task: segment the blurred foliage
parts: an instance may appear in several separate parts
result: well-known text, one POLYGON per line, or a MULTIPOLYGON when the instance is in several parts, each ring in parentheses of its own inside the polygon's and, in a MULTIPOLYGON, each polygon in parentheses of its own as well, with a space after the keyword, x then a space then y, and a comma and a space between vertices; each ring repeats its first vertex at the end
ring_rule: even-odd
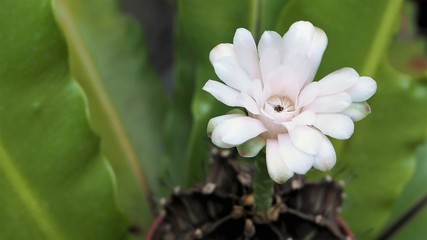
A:
MULTIPOLYGON (((206 134, 206 123, 211 117, 225 113, 230 109, 200 89, 208 79, 217 79, 208 58, 210 50, 219 43, 231 42, 236 28, 247 27, 258 39, 264 30, 274 30, 283 35, 294 21, 309 20, 327 33, 330 42, 315 80, 341 67, 353 67, 362 75, 374 76, 378 83, 378 92, 370 102, 373 112, 371 116, 357 124, 355 134, 349 141, 334 141, 338 156, 338 164, 331 173, 335 178, 345 180, 347 196, 343 214, 359 239, 373 239, 387 223, 397 218, 423 194, 426 147, 419 148, 427 132, 427 92, 423 68, 414 69, 414 61, 425 46, 411 31, 413 10, 407 6, 398 39, 391 44, 394 35, 398 32, 403 0, 284 0, 203 0, 180 0, 176 2, 178 11, 175 40, 175 74, 174 91, 169 98, 147 59, 145 44, 138 29, 119 9, 116 0, 65 0, 19 1, 5 0, 0 9, 0 114, 0 202, 4 206, 0 212, 0 239, 83 239, 124 239, 128 227, 134 224, 144 233, 149 226, 152 216, 150 203, 169 194, 174 185, 191 186, 205 178, 212 144, 206 134), (54 23, 53 12, 64 36, 54 23), (415 78, 396 71, 393 66, 415 78)), ((425 232, 422 223, 427 216, 425 210, 413 223, 402 230, 395 239, 415 239, 416 234, 425 232)), ((315 171, 310 175, 315 178, 324 174, 315 171)))
POLYGON ((412 1, 406 1, 402 10, 401 21, 399 31, 391 46, 390 53, 390 60, 393 66, 400 71, 401 71, 415 77, 421 77, 427 73, 427 39, 423 36, 419 34, 419 28, 416 23, 417 5, 412 1))

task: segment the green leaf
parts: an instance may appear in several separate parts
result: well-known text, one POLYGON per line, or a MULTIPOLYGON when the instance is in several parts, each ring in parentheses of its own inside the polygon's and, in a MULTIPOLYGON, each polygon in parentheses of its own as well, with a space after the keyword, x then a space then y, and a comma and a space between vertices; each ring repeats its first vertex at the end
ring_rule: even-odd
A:
MULTIPOLYGON (((394 222, 414 205, 423 197, 427 194, 427 189, 425 188, 425 184, 427 177, 427 144, 425 143, 419 147, 417 151, 417 162, 415 172, 413 176, 409 182, 400 196, 395 207, 391 218, 388 223, 390 224, 394 223, 394 222)), ((427 208, 425 207, 420 211, 415 215, 416 216, 405 224, 396 234, 392 239, 417 239, 427 235, 427 230, 425 227, 425 223, 427 220, 427 208)))
POLYGON ((54 21, 49 1, 16 0, 3 0, 0 9, 0 159, 0 239, 122 239, 127 235, 127 220, 120 214, 114 198, 114 177, 109 164, 102 156, 99 147, 99 140, 90 129, 85 113, 84 99, 80 88, 71 78, 69 73, 66 47, 54 21))
POLYGON ((159 182, 163 172, 162 165, 165 159, 162 129, 163 115, 165 107, 165 95, 161 83, 154 75, 147 63, 146 53, 143 42, 137 29, 119 10, 115 0, 99 1, 84 1, 53 0, 55 13, 62 29, 69 47, 72 73, 84 90, 88 99, 91 124, 102 139, 102 148, 112 165, 117 177, 118 199, 121 206, 128 215, 141 226, 147 226, 150 218, 147 200, 151 190, 156 196, 168 191, 159 182))

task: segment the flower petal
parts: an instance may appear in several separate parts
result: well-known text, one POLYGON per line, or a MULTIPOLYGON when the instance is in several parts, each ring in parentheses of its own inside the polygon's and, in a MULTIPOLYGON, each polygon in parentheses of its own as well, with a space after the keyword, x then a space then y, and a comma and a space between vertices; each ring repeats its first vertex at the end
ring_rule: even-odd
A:
POLYGON ((318 114, 315 121, 313 125, 317 128, 323 133, 334 138, 343 140, 350 138, 354 131, 354 124, 350 117, 342 114, 318 114))
POLYGON ((298 124, 308 125, 312 125, 314 123, 316 114, 314 112, 310 111, 303 111, 298 115, 294 117, 293 121, 294 121, 298 124))
POLYGON ((294 68, 285 65, 281 65, 281 66, 270 74, 265 78, 263 79, 265 84, 271 88, 271 94, 279 96, 286 96, 293 101, 295 101, 302 87, 305 82, 305 78, 300 76, 298 72, 294 68))
POLYGON ((354 103, 355 102, 361 102, 365 101, 371 97, 372 97, 375 92, 376 92, 377 86, 376 81, 369 77, 360 77, 353 86, 349 89, 347 91, 350 95, 354 103))
POLYGON ((318 81, 319 85, 319 95, 322 96, 338 93, 345 91, 352 87, 356 82, 359 78, 359 75, 354 69, 350 68, 344 68, 337 70, 329 74, 320 80, 318 81))
POLYGON ((263 54, 260 58, 260 67, 263 78, 264 79, 268 78, 269 74, 273 73, 276 69, 278 69, 281 63, 280 56, 280 51, 279 53, 276 49, 270 48, 269 48, 265 50, 263 54))
POLYGON ((259 109, 255 100, 246 93, 244 92, 242 92, 239 97, 238 99, 241 106, 242 106, 246 109, 253 114, 260 114, 259 109))
POLYGON ((309 80, 312 80, 317 70, 324 52, 326 48, 327 44, 327 37, 323 30, 313 26, 310 22, 304 21, 300 21, 291 25, 290 29, 288 31, 283 38, 283 59, 282 61, 284 64, 293 63, 293 67, 301 64, 294 60, 298 56, 307 56, 309 60, 308 64, 304 62, 304 66, 303 70, 309 74, 309 80))
POLYGON ((229 57, 222 57, 216 61, 212 62, 212 64, 218 77, 225 83, 229 86, 235 89, 242 91, 246 91, 251 85, 251 80, 248 75, 241 67, 238 63, 236 58, 228 56, 229 57))
POLYGON ((273 31, 265 31, 262 35, 259 42, 258 47, 258 51, 260 58, 261 58, 267 49, 271 49, 280 52, 282 48, 282 38, 277 32, 273 31))
POLYGON ((324 136, 322 133, 315 129, 311 127, 304 125, 298 125, 293 129, 289 131, 289 135, 292 143, 300 150, 303 151, 308 154, 314 155, 318 153, 322 144, 322 140, 324 136))
POLYGON ((210 53, 209 58, 211 62, 212 63, 213 63, 225 57, 236 57, 233 44, 227 43, 222 43, 213 48, 210 53))
POLYGON ((309 110, 316 113, 334 113, 343 111, 345 109, 351 105, 352 101, 351 102, 351 97, 346 92, 342 92, 332 95, 330 95, 316 98, 313 102, 308 105, 304 107, 304 110, 309 110))
POLYGON ((268 139, 266 145, 266 159, 267 169, 269 174, 273 181, 274 181, 279 184, 281 184, 285 182, 290 178, 292 177, 294 173, 288 168, 285 162, 281 157, 280 151, 279 144, 277 140, 268 139))
POLYGON ((258 50, 260 61, 260 65, 262 76, 265 78, 272 72, 280 66, 281 62, 282 42, 282 37, 277 33, 273 31, 265 31, 261 37, 260 41, 258 45, 258 50))
POLYGON ((216 127, 212 133, 212 140, 215 144, 218 143, 224 143, 229 145, 236 146, 241 144, 253 138, 266 131, 267 131, 262 122, 256 119, 249 117, 243 116, 225 120, 216 127))
POLYGON ((315 155, 314 165, 313 166, 317 169, 321 170, 322 171, 327 171, 331 169, 335 165, 336 161, 336 153, 334 148, 332 144, 329 139, 325 136, 323 136, 322 140, 322 144, 320 150, 317 155, 315 155))
POLYGON ((256 156, 259 152, 266 144, 266 142, 264 138, 260 136, 258 136, 236 147, 239 153, 242 157, 246 157, 250 158, 256 156))
POLYGON ((256 79, 252 81, 250 89, 248 89, 247 93, 253 98, 256 103, 260 103, 264 102, 263 100, 265 99, 264 92, 261 80, 257 79, 256 79))
POLYGON ((298 99, 296 103, 297 108, 300 108, 305 106, 313 102, 319 94, 319 90, 320 90, 318 83, 319 82, 312 82, 304 87, 300 93, 298 97, 298 99))
POLYGON ((238 61, 240 65, 248 74, 253 79, 261 79, 259 61, 256 45, 253 37, 251 33, 247 30, 243 28, 236 29, 233 42, 236 55, 238 61))
POLYGON ((314 123, 316 114, 314 112, 310 111, 303 111, 292 119, 291 121, 285 122, 282 124, 290 131, 299 125, 313 125, 314 123))
POLYGON ((207 128, 207 132, 208 136, 211 136, 213 131, 214 131, 217 126, 222 122, 228 119, 232 119, 233 118, 245 116, 244 114, 234 113, 232 114, 228 114, 215 117, 209 120, 207 128))
POLYGON ((202 89, 208 92, 212 95, 219 101, 229 106, 243 107, 239 101, 238 98, 240 94, 238 91, 226 85, 216 81, 210 80, 208 80, 202 89))
POLYGON ((350 117, 353 121, 357 121, 361 120, 371 113, 371 109, 369 105, 365 102, 360 102, 362 103, 352 103, 349 107, 345 109, 342 113, 343 114, 350 117))
POLYGON ((278 139, 280 150, 281 156, 290 170, 298 174, 304 174, 312 167, 314 160, 314 156, 303 152, 295 147, 292 143, 288 134, 279 134, 278 139))

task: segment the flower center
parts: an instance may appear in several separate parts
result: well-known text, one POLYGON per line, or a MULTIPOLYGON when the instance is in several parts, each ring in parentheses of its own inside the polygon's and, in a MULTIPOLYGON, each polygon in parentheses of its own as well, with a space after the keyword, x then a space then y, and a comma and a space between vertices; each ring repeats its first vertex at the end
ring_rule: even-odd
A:
POLYGON ((287 112, 291 112, 295 111, 295 107, 294 107, 292 102, 289 98, 285 97, 277 96, 272 96, 274 97, 270 97, 267 101, 267 104, 271 106, 277 113, 280 113, 284 111, 287 112))

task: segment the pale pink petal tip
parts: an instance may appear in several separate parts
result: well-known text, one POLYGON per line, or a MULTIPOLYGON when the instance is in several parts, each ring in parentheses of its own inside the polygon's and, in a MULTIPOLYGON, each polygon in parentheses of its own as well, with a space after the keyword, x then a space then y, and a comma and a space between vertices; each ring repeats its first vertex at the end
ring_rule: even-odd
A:
POLYGON ((217 127, 213 130, 212 135, 212 141, 215 137, 215 142, 225 143, 225 145, 236 146, 241 144, 259 135, 267 130, 262 123, 256 119, 250 117, 242 116, 243 117, 238 117, 225 120, 219 123, 217 127))
POLYGON ((321 170, 322 171, 329 171, 335 165, 336 161, 336 153, 334 148, 332 144, 327 137, 323 136, 322 143, 322 145, 319 152, 315 157, 314 164, 313 166, 317 169, 321 170))
POLYGON ((229 106, 240 107, 241 105, 239 101, 239 98, 240 92, 226 85, 216 81, 210 80, 208 80, 205 84, 202 89, 207 92, 208 92, 213 96, 219 101, 229 106))
POLYGON ((354 103, 355 102, 361 102, 365 101, 374 95, 377 89, 377 86, 376 81, 369 77, 360 77, 352 87, 348 90, 347 91, 350 95, 354 103))
POLYGON ((235 57, 235 53, 233 44, 227 43, 223 43, 218 45, 212 49, 209 55, 209 58, 212 64, 222 58, 227 57, 235 57))
POLYGON ((233 41, 236 57, 240 65, 252 79, 257 79, 261 78, 260 73, 259 58, 258 56, 256 44, 252 35, 249 31, 243 28, 236 29, 236 32, 233 41))
POLYGON ((272 180, 279 184, 285 183, 288 179, 292 177, 294 173, 288 168, 286 164, 283 160, 280 155, 280 149, 279 144, 277 140, 267 140, 266 147, 266 159, 267 169, 270 176, 272 180))
POLYGON ((331 137, 342 140, 349 139, 352 135, 354 131, 354 124, 350 117, 343 114, 320 114, 316 116, 316 120, 314 126, 318 129, 323 133, 331 137))

